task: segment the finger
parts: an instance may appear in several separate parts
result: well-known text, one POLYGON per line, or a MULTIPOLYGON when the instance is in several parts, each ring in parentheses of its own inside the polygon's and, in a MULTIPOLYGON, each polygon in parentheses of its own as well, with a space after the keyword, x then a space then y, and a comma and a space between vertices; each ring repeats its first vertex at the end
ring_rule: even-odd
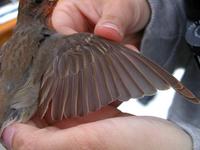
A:
MULTIPOLYGON (((8 134, 10 131, 9 135, 10 135, 9 139, 3 139, 9 141, 9 145, 7 142, 6 144, 10 146, 8 147, 13 150, 24 150, 31 149, 36 150, 34 149, 41 150, 53 150, 57 149, 61 150, 70 149, 74 150, 79 149, 100 149, 104 147, 103 143, 100 142, 105 140, 101 140, 99 139, 104 138, 106 131, 107 133, 115 126, 112 126, 112 120, 110 123, 107 119, 104 123, 104 121, 98 121, 94 123, 81 125, 76 127, 63 130, 56 130, 56 128, 51 128, 51 131, 49 128, 43 129, 34 128, 34 127, 27 125, 20 124, 16 124, 12 126, 5 130, 8 130, 3 134, 8 134), (103 133, 98 133, 98 132, 102 132, 103 133)), ((113 138, 113 136, 110 137, 113 138)))
POLYGON ((85 19, 73 1, 69 1, 63 0, 62 1, 58 1, 58 2, 53 12, 51 19, 52 23, 51 23, 54 28, 60 33, 65 34, 72 34, 78 32, 82 32, 87 31, 87 23, 85 19))
POLYGON ((68 149, 118 149, 161 149, 165 150, 172 149, 177 149, 186 150, 192 148, 190 137, 182 130, 171 123, 167 121, 161 119, 149 117, 132 117, 120 117, 102 120, 91 123, 84 124, 76 127, 63 130, 58 130, 54 129, 50 130, 46 129, 39 130, 31 129, 25 125, 21 130, 19 126, 15 126, 15 130, 14 139, 12 142, 12 146, 13 150, 25 150, 29 149, 46 150, 53 150, 57 149, 61 150, 68 149))
POLYGON ((111 40, 120 41, 122 40, 131 23, 137 22, 137 19, 134 19, 133 15, 135 11, 135 7, 132 1, 123 1, 117 0, 113 3, 112 1, 108 2, 107 2, 103 8, 102 15, 97 24, 95 28, 95 33, 101 36, 111 39, 111 40), (120 9, 122 8, 127 8, 125 9, 120 9))
POLYGON ((141 150, 158 149, 166 150, 173 149, 179 149, 184 150, 191 149, 192 146, 191 141, 189 136, 179 128, 167 121, 161 119, 150 117, 118 117, 116 118, 108 119, 78 126, 78 128, 72 128, 78 132, 71 130, 64 130, 64 132, 59 134, 68 134, 69 137, 73 132, 77 143, 72 143, 70 142, 68 146, 73 149, 79 149, 82 147, 77 147, 77 145, 82 146, 86 149, 143 149, 141 150), (145 145, 144 143, 145 140, 145 145))
POLYGON ((118 41, 118 42, 122 40, 125 34, 131 34, 136 33, 145 27, 148 23, 150 16, 150 9, 148 3, 144 0, 137 1, 135 0, 124 0, 126 1, 116 0, 114 2, 111 0, 106 2, 104 6, 102 12, 101 17, 98 22, 95 28, 95 32, 96 34, 112 40, 118 41))

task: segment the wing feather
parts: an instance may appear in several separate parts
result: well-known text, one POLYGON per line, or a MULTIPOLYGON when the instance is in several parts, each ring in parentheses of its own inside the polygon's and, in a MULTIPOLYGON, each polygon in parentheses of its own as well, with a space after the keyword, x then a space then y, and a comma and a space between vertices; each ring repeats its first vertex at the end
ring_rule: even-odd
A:
POLYGON ((145 74, 143 74, 141 70, 136 66, 133 59, 132 60, 123 53, 121 53, 120 58, 122 62, 123 60, 123 64, 127 64, 125 66, 130 74, 130 75, 135 81, 140 88, 141 89, 143 90, 145 96, 148 95, 154 94, 157 90, 155 86, 154 88, 154 84, 152 84, 148 78, 147 78, 145 74))
POLYGON ((143 56, 136 53, 132 54, 132 52, 127 51, 122 53, 128 57, 129 57, 129 59, 133 61, 133 62, 146 78, 150 81, 152 85, 154 85, 156 89, 160 90, 164 90, 169 89, 170 86, 167 81, 162 78, 161 78, 159 74, 153 70, 152 69, 152 68, 148 66, 149 65, 145 63, 139 59, 140 56, 143 56), (138 57, 137 56, 138 54, 138 57))
MULTIPOLYGON (((126 101, 127 100, 153 94, 158 90, 163 90, 167 89, 171 86, 180 93, 193 102, 199 102, 199 99, 197 98, 185 87, 171 75, 163 69, 145 57, 138 53, 123 46, 110 41, 108 41, 88 33, 80 33, 65 37, 56 37, 61 38, 63 45, 59 45, 55 50, 53 60, 46 70, 43 75, 43 79, 41 83, 40 98, 41 117, 43 117, 51 103, 51 116, 53 120, 61 120, 64 116, 65 118, 85 115, 90 112, 95 111, 111 103, 116 100, 126 101), (66 44, 66 50, 64 47, 66 44)), ((55 40, 59 42, 59 39, 55 40)))

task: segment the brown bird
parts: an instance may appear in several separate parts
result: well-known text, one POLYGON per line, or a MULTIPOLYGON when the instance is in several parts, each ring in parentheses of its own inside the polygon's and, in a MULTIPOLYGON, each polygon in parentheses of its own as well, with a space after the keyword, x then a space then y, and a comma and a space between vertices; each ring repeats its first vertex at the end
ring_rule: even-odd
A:
POLYGON ((119 44, 99 37, 90 33, 80 33, 68 36, 58 34, 47 25, 47 20, 51 13, 57 1, 55 0, 20 0, 18 20, 15 30, 11 38, 1 49, 0 92, 0 121, 1 133, 5 127, 14 122, 24 122, 30 119, 36 111, 40 111, 40 118, 44 117, 49 108, 51 111, 51 118, 54 120, 59 120, 70 117, 85 115, 111 103, 116 100, 125 101, 131 98, 138 98, 143 96, 155 94, 156 90, 163 90, 167 89, 171 86, 178 92, 184 96, 190 101, 196 103, 200 102, 192 93, 171 75, 166 71, 142 55, 119 44))

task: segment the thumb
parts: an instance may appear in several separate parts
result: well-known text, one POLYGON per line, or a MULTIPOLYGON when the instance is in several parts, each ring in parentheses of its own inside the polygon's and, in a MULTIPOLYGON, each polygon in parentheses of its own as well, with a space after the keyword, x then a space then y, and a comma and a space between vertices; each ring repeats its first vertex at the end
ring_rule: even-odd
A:
POLYGON ((98 22, 97 23, 94 32, 96 34, 106 38, 109 39, 120 42, 120 40, 121 42, 125 33, 126 27, 126 25, 124 25, 124 20, 122 16, 124 16, 116 9, 118 8, 114 7, 111 9, 110 10, 109 5, 106 5, 102 13, 102 15, 98 22))
POLYGON ((104 5, 101 13, 101 17, 97 23, 97 24, 94 31, 95 33, 96 34, 104 37, 118 42, 122 41, 125 35, 132 34, 137 32, 144 28, 147 24, 150 17, 150 9, 147 2, 144 0, 137 1, 131 0, 122 1, 120 0, 115 0, 115 2, 111 1, 110 1, 104 5))
POLYGON ((135 5, 127 3, 129 2, 127 1, 122 1, 116 0, 116 2, 114 3, 106 3, 103 7, 102 13, 101 17, 97 23, 94 31, 95 33, 96 34, 104 37, 118 42, 122 41, 123 38, 126 33, 127 29, 129 32, 133 32, 128 28, 137 22, 137 17, 132 17, 134 16, 132 15, 136 16, 135 12, 137 12, 135 8, 135 5), (121 9, 123 8, 127 8, 129 9, 121 9), (133 7, 134 8, 129 8, 131 7, 133 7))

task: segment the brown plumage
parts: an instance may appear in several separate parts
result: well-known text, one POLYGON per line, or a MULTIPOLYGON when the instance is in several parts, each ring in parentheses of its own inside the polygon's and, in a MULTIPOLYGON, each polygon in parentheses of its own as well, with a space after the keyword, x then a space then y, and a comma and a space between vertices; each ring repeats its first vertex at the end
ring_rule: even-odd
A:
POLYGON ((2 130, 8 125, 15 121, 26 121, 38 110, 42 119, 46 115, 47 109, 51 108, 51 118, 55 120, 76 116, 80 116, 85 115, 90 112, 95 111, 111 103, 116 100, 122 101, 126 101, 132 98, 138 98, 143 96, 155 94, 157 90, 164 90, 172 87, 178 92, 184 96, 190 101, 198 104, 200 100, 170 74, 154 63, 140 54, 121 45, 107 40, 89 33, 80 33, 68 36, 62 35, 57 33, 47 26, 47 20, 56 2, 51 0, 21 0, 20 2, 18 22, 15 30, 11 38, 1 49, 0 91, 0 125, 2 130))

